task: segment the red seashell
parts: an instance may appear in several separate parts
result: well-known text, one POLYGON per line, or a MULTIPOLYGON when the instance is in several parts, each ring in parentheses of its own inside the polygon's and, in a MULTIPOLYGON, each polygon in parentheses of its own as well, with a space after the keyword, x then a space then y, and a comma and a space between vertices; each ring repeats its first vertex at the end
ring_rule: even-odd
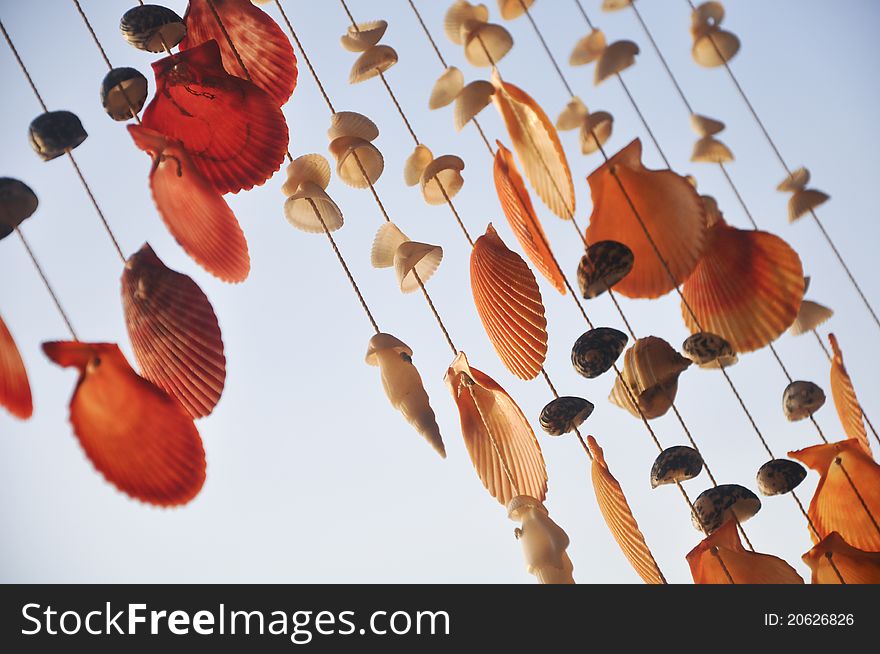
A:
POLYGON ((0 316, 0 406, 4 407, 13 415, 21 419, 30 418, 33 412, 32 398, 26 370, 18 349, 5 323, 0 316))

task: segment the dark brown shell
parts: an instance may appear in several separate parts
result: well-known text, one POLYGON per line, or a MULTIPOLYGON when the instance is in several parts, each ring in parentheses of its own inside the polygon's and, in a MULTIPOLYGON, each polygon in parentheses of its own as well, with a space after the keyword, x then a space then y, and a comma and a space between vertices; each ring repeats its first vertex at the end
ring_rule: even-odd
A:
POLYGON ((46 162, 62 155, 69 149, 74 149, 84 141, 88 136, 80 120, 74 113, 62 110, 43 113, 32 121, 29 128, 29 135, 31 144, 36 153, 46 162))
POLYGON ((100 95, 102 105, 110 117, 117 121, 124 121, 133 117, 132 113, 137 114, 143 106, 146 100, 148 92, 148 83, 146 77, 134 68, 122 67, 112 69, 105 77, 102 83, 100 95))
POLYGON ((790 492, 795 488, 805 479, 807 472, 805 468, 797 462, 786 459, 773 459, 761 466, 757 474, 757 483, 759 491, 766 496, 780 495, 790 492))
POLYGON ((184 20, 172 10, 164 6, 147 4, 134 7, 126 12, 123 16, 120 23, 120 29, 125 39, 133 46, 139 49, 155 53, 159 53, 177 46, 186 35, 187 29, 184 20))
POLYGON ((545 406, 541 412, 539 420, 542 428, 549 434, 553 436, 560 436, 568 432, 574 431, 579 426, 588 418, 594 409, 594 405, 586 399, 570 396, 562 396, 553 400, 545 406))
POLYGON ((698 516, 692 516, 692 522, 699 531, 710 534, 719 528, 734 515, 741 524, 757 513, 761 507, 760 499, 751 490, 736 484, 725 484, 708 489, 699 495, 694 503, 694 508, 698 516))
POLYGON ((682 348, 686 356, 700 367, 727 367, 737 362, 737 356, 729 342, 720 336, 709 332, 697 332, 686 339, 683 343, 682 348))
POLYGON ((617 241, 607 240, 593 243, 587 249, 579 264, 577 272, 578 283, 582 294, 585 299, 597 297, 621 280, 631 271, 634 264, 634 256, 629 247, 617 241))
POLYGON ((576 372, 587 378, 595 378, 609 370, 621 354, 626 346, 628 338, 624 333, 613 328, 599 327, 586 332, 579 337, 572 348, 571 360, 576 372))
POLYGON ((783 410, 787 419, 791 421, 797 421, 809 417, 825 404, 826 397, 824 391, 817 384, 807 381, 794 381, 787 386, 783 395, 783 410))
POLYGON ((0 181, 0 240, 12 233, 14 229, 35 212, 38 205, 38 198, 27 185, 20 181, 12 178, 2 177, 0 181))
POLYGON ((701 473, 704 463, 702 457, 698 451, 690 447, 684 446, 673 446, 662 451, 653 464, 651 471, 651 487, 655 488, 660 485, 669 484, 694 478, 701 473))

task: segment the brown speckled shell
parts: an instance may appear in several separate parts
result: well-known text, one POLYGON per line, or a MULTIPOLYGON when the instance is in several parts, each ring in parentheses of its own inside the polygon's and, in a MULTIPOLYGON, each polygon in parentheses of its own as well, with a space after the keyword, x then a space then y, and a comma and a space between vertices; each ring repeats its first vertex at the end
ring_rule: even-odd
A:
POLYGON ((539 420, 541 427, 549 434, 553 436, 560 436, 577 428, 589 417, 594 408, 593 404, 585 399, 571 396, 562 396, 553 400, 545 406, 541 412, 539 420))
POLYGON ((725 367, 732 365, 737 362, 737 357, 730 343, 720 336, 709 332, 697 332, 686 339, 683 343, 682 348, 686 356, 700 367, 719 367, 719 363, 725 367))
POLYGON ((182 18, 172 10, 166 7, 158 5, 140 5, 128 10, 123 16, 120 23, 120 29, 125 39, 133 46, 139 49, 156 53, 163 52, 166 45, 169 49, 178 45, 186 35, 186 26, 182 18))
POLYGON ((783 410, 787 419, 791 421, 797 421, 809 417, 824 405, 826 399, 824 391, 817 384, 807 381, 795 381, 786 386, 783 396, 783 410))
POLYGON ((74 113, 62 110, 43 113, 32 121, 29 128, 29 135, 31 144, 36 153, 46 162, 62 155, 69 149, 74 149, 84 141, 88 136, 80 120, 74 113))
POLYGON ((741 524, 757 513, 761 507, 760 499, 751 490, 736 484, 725 484, 708 489, 699 495, 694 503, 694 507, 699 517, 692 516, 692 522, 697 530, 710 534, 722 526, 733 514, 741 524))
POLYGON ((690 447, 684 446, 673 446, 662 451, 653 464, 650 477, 651 487, 655 488, 660 485, 669 484, 694 478, 701 473, 704 463, 702 457, 698 451, 690 447))
POLYGON ((134 68, 127 67, 113 68, 105 77, 102 83, 100 94, 101 101, 105 110, 111 118, 117 121, 124 121, 132 118, 132 111, 136 114, 140 111, 146 100, 148 93, 148 82, 144 75, 134 68))
POLYGON ((761 466, 757 474, 757 483, 759 491, 766 496, 785 494, 793 490, 805 479, 807 472, 805 468, 797 462, 786 459, 773 459, 761 466))
POLYGON ((571 360, 576 371, 581 375, 587 378, 595 378, 609 370, 622 353, 628 341, 626 334, 615 329, 606 327, 599 327, 586 332, 579 337, 572 348, 571 360))
POLYGON ((634 264, 634 255, 628 246, 616 241, 607 240, 593 243, 587 248, 586 253, 582 258, 577 270, 577 278, 581 293, 585 299, 597 297, 621 280, 631 271, 634 264))

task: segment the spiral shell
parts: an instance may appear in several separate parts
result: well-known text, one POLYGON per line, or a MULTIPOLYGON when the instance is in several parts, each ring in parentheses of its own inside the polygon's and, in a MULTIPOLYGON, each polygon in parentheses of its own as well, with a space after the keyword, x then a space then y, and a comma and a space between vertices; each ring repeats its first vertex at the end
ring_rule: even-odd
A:
POLYGON ((616 381, 609 398, 616 405, 627 410, 635 417, 655 418, 663 415, 672 407, 677 390, 678 376, 691 365, 691 361, 681 356, 664 340, 654 336, 639 339, 625 352, 622 374, 616 381))
POLYGON ((437 80, 434 85, 429 100, 429 109, 437 109, 451 104, 461 92, 464 87, 464 77, 460 69, 454 66, 449 66, 437 80))
POLYGON ((103 107, 110 117, 117 121, 125 121, 139 113, 146 100, 148 92, 148 86, 147 79, 138 70, 126 67, 111 69, 102 82, 100 96, 103 107))
POLYGON ((783 410, 787 419, 792 422, 807 418, 817 411, 824 405, 826 399, 824 391, 817 384, 807 381, 793 381, 786 387, 783 396, 783 410))
POLYGON ((349 52, 363 52, 378 44, 388 27, 388 23, 384 20, 364 22, 349 26, 345 35, 340 38, 341 45, 349 52))
POLYGON ((0 177, 0 240, 12 233, 19 225, 36 211, 39 203, 36 195, 27 185, 16 179, 4 177, 0 177))
POLYGON ((552 436, 559 436, 577 429, 590 415, 594 409, 594 405, 585 399, 571 396, 561 396, 553 400, 542 409, 539 420, 541 427, 552 436))
POLYGON ((795 488, 805 479, 807 471, 800 463, 786 459, 773 459, 762 465, 757 472, 757 483, 759 491, 766 496, 780 495, 790 492, 795 488))
POLYGON ((183 19, 171 9, 158 5, 141 5, 128 10, 123 16, 120 23, 120 29, 125 39, 133 46, 139 49, 154 53, 164 52, 166 47, 170 49, 178 45, 184 38, 187 32, 186 25, 183 19))
POLYGON ((699 495, 694 503, 696 516, 692 516, 692 521, 696 529, 705 533, 710 534, 718 529, 733 516, 741 523, 745 522, 759 511, 761 507, 760 499, 751 490, 736 484, 725 484, 708 489, 699 495))
POLYGON ((603 293, 626 276, 632 269, 634 262, 633 252, 624 244, 614 241, 600 241, 591 244, 582 258, 577 270, 577 278, 581 293, 585 299, 595 298, 603 293))
POLYGON ((705 368, 729 367, 737 362, 738 358, 731 345, 724 338, 709 332, 697 332, 686 339, 683 343, 682 348, 686 356, 699 366, 705 368))
POLYGON ((29 134, 30 142, 35 152, 45 161, 54 159, 79 146, 88 136, 79 118, 72 112, 62 110, 43 113, 32 121, 29 128, 29 134))
POLYGON ((697 450, 686 446, 673 446, 662 451, 655 460, 651 470, 650 477, 651 488, 655 488, 661 485, 670 484, 691 479, 699 475, 703 468, 704 464, 703 458, 697 450))
POLYGON ((571 358, 572 364, 577 372, 585 378, 596 378, 611 368, 623 351, 628 340, 627 335, 617 329, 606 327, 599 327, 586 332, 577 339, 572 349, 571 358))

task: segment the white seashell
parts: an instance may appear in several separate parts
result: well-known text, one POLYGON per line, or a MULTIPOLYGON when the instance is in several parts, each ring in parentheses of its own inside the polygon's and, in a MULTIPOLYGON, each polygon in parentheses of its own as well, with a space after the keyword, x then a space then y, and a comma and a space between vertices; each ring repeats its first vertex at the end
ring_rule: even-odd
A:
POLYGON ((639 48, 633 41, 621 40, 613 43, 607 46, 600 56, 596 64, 594 76, 594 84, 597 86, 606 79, 611 76, 619 73, 631 66, 635 63, 635 57, 639 52, 639 48))
POLYGON ((427 166, 433 161, 433 155, 430 149, 426 145, 419 144, 407 159, 405 164, 404 173, 404 179, 407 186, 414 186, 420 183, 422 174, 427 166))
POLYGON ((433 276, 440 264, 443 254, 442 247, 413 241, 406 241, 397 248, 394 257, 394 267, 399 287, 402 293, 409 293, 419 289, 419 279, 424 285, 433 276))
POLYGON ((332 141, 342 136, 350 136, 359 138, 368 141, 373 141, 379 136, 379 130, 375 123, 367 117, 357 112, 345 111, 340 111, 332 115, 330 127, 327 132, 329 140, 332 141))
POLYGON ((498 4, 501 17, 505 20, 512 20, 517 18, 524 14, 528 8, 529 8, 533 5, 535 0, 498 0, 498 4))
POLYGON ((495 88, 490 82, 483 80, 476 80, 466 85, 455 100, 454 115, 455 128, 459 132, 471 120, 475 117, 487 106, 491 103, 495 88))
POLYGON ((516 529, 514 533, 522 545, 528 572, 536 576, 540 584, 573 584, 573 565, 566 551, 570 541, 565 531, 550 518, 547 510, 541 502, 534 498, 526 495, 519 495, 511 499, 507 506, 508 514, 511 519, 521 523, 521 527, 516 529))
POLYGON ((463 74, 456 66, 449 66, 434 84, 429 101, 429 109, 437 109, 451 104, 460 93, 464 87, 464 79, 463 74))
POLYGON ((451 5, 444 18, 444 30, 446 35, 449 40, 458 45, 463 45, 465 41, 462 35, 462 26, 467 22, 485 23, 488 19, 489 15, 488 9, 485 4, 473 5, 465 0, 458 0, 451 5))
POLYGON ((299 186, 298 190, 287 199, 284 205, 285 216, 289 223, 302 231, 310 233, 323 233, 325 224, 328 231, 333 232, 340 228, 343 224, 343 216, 340 210, 333 200, 329 197, 321 186, 310 181, 303 181, 299 186), (316 215, 316 211, 320 216, 320 220, 316 215))
POLYGON ((833 310, 818 303, 808 300, 803 300, 797 316, 789 331, 793 335, 800 335, 813 330, 821 325, 833 316, 833 310))
POLYGON ((400 246, 409 240, 403 232, 392 222, 386 222, 379 228, 374 239, 371 252, 371 263, 374 268, 386 268, 394 265, 394 256, 400 246))
POLYGON ((557 119, 556 124, 556 128, 563 131, 572 130, 582 126, 585 120, 589 116, 589 112, 586 106, 579 97, 574 96, 567 104, 557 119))
POLYGON ((805 214, 811 211, 828 200, 829 196, 823 192, 815 189, 803 189, 795 192, 789 200, 788 206, 789 214, 789 222, 794 222, 805 214))
POLYGON ((342 36, 340 40, 343 47, 350 52, 363 52, 379 43, 389 24, 384 20, 379 20, 369 22, 359 23, 355 26, 349 26, 346 35, 342 36))
POLYGON ((725 127, 724 123, 720 121, 702 115, 692 114, 690 118, 692 128, 699 137, 707 137, 721 132, 725 127))
POLYGON ((580 39, 575 45, 569 59, 569 64, 573 66, 585 65, 594 61, 600 57, 607 45, 604 33, 598 29, 593 29, 588 35, 580 39))
POLYGON ((421 189, 423 197, 429 205, 439 205, 454 197, 462 187, 464 182, 461 172, 464 168, 464 163, 462 159, 454 155, 443 155, 433 160, 424 170, 421 176, 421 189))
POLYGON ((384 160, 381 153, 372 143, 356 137, 343 136, 331 141, 329 148, 337 162, 336 171, 339 178, 348 185, 358 189, 367 188, 378 180, 384 169, 384 160))
POLYGON ((349 84, 354 84, 362 82, 372 78, 386 71, 398 62, 398 56, 395 50, 391 46, 383 45, 376 45, 361 54, 354 63, 350 72, 349 79, 349 84))
POLYGON ((326 189, 329 183, 331 174, 329 164, 323 155, 313 153, 298 157, 286 167, 287 179, 282 188, 282 193, 288 197, 296 193, 303 182, 312 182, 322 189, 326 189))
POLYGON ((724 163, 735 160, 733 154, 725 144, 718 140, 710 136, 706 136, 697 140, 694 145, 691 157, 691 162, 724 163))
POLYGON ((805 188, 810 179, 810 172, 804 167, 800 167, 794 171, 788 176, 778 185, 777 190, 781 192, 794 192, 805 188))
POLYGON ((581 149, 583 154, 590 154, 597 151, 601 145, 604 145, 611 136, 613 127, 613 116, 609 113, 602 111, 598 111, 588 116, 581 128, 580 135, 581 149))
POLYGON ((503 59, 513 46, 513 40, 511 35, 503 26, 491 23, 485 23, 474 28, 468 33, 465 43, 465 56, 469 63, 478 67, 489 67, 493 66, 503 59))

